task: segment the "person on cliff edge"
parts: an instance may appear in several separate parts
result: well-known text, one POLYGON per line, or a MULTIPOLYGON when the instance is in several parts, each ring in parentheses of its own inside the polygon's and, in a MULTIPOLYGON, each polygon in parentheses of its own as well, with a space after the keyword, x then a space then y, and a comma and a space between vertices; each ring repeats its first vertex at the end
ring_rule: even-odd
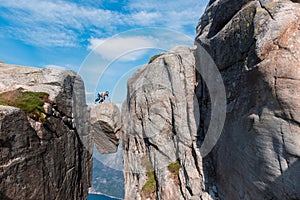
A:
POLYGON ((97 94, 97 98, 95 99, 94 104, 95 104, 99 101, 100 104, 104 102, 106 95, 108 99, 111 103, 111 100, 109 96, 109 92, 107 91, 105 92, 100 92, 97 94))

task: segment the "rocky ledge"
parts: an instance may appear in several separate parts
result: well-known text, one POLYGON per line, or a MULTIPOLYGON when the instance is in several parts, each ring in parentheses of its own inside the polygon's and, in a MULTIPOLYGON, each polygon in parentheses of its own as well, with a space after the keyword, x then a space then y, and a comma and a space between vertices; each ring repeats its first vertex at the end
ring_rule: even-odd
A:
POLYGON ((54 69, 42 69, 1 64, 0 66, 0 109, 0 198, 8 200, 53 199, 75 199, 79 200, 86 199, 89 186, 91 182, 92 154, 93 147, 91 138, 89 134, 89 113, 88 108, 85 102, 85 96, 84 85, 80 77, 73 72, 54 69))

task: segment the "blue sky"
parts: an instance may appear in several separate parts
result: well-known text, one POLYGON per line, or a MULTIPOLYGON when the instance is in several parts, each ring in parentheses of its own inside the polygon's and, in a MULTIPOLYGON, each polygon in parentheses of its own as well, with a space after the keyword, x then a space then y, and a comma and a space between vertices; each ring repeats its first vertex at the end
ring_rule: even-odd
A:
POLYGON ((126 82, 136 69, 148 61, 151 55, 165 51, 176 45, 182 44, 192 46, 195 33, 195 27, 209 0, 181 0, 173 1, 143 0, 112 0, 108 1, 100 0, 17 0, 0 0, 0 59, 6 63, 42 67, 59 67, 74 70, 82 76, 85 82, 87 94, 87 99, 89 103, 93 100, 96 91, 105 90, 111 91, 114 103, 120 104, 126 93, 126 82))

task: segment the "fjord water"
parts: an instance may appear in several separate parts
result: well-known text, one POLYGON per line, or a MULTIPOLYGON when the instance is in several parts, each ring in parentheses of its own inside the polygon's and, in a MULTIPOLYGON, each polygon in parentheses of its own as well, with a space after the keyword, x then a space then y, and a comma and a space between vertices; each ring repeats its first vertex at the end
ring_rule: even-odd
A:
POLYGON ((104 195, 98 194, 89 194, 87 200, 118 200, 116 198, 112 198, 104 195))

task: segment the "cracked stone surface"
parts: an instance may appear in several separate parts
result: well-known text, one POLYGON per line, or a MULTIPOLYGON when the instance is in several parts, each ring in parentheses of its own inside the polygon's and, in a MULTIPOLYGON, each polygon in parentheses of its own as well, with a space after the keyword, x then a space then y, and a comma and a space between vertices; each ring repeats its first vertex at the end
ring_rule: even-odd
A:
POLYGON ((210 195, 204 191, 203 184, 203 174, 200 166, 202 161, 196 144, 197 138, 197 131, 194 114, 194 90, 196 82, 195 69, 195 63, 193 50, 187 47, 177 47, 158 57, 151 63, 138 70, 128 81, 128 90, 127 101, 123 104, 122 117, 125 133, 123 136, 123 148, 125 187, 125 199, 211 199, 210 195), (181 167, 176 175, 168 169, 169 164, 175 162, 179 160, 181 167), (153 189, 145 188, 151 176, 149 172, 154 170, 155 183, 153 189))
POLYGON ((89 113, 88 108, 85 102, 85 94, 83 82, 80 77, 73 72, 69 71, 63 71, 56 69, 42 69, 9 65, 0 63, 0 92, 4 92, 22 88, 27 91, 42 92, 48 92, 50 102, 45 104, 46 120, 44 123, 39 122, 27 117, 25 113, 19 109, 7 106, 0 106, 0 199, 12 200, 61 199, 74 199, 79 200, 86 199, 91 180, 92 160, 92 151, 93 146, 91 138, 89 134, 89 113))
MULTIPOLYGON (((211 168, 206 169, 209 174, 207 184, 214 182, 217 186, 220 199, 300 199, 300 77, 300 6, 299 1, 281 1, 275 0, 257 1, 241 1, 211 0, 204 14, 201 18, 197 28, 196 44, 205 48, 215 61, 222 75, 227 95, 227 115, 224 129, 216 147, 208 158, 211 168)), ((200 81, 196 94, 200 103, 202 130, 205 136, 205 129, 210 118, 209 113, 210 108, 208 96, 208 92, 200 81)), ((200 59, 196 50, 196 66, 200 59)))
POLYGON ((117 152, 118 147, 120 140, 120 136, 122 131, 121 128, 121 117, 119 109, 115 104, 111 103, 104 102, 92 108, 91 109, 91 130, 97 150, 102 154, 113 153, 117 152))

